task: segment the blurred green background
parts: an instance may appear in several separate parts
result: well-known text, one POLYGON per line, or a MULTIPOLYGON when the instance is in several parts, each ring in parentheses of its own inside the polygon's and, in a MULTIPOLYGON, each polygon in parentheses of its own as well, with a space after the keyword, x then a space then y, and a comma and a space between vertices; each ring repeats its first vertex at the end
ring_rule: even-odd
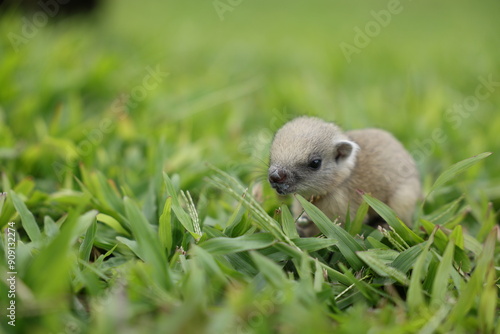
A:
MULTIPOLYGON (((48 17, 45 25, 36 12, 9 12, 1 18, 2 41, 1 45, 0 86, 2 164, 17 181, 28 174, 40 179, 39 187, 56 190, 62 182, 54 176, 54 161, 73 168, 79 161, 98 169, 114 179, 128 177, 131 186, 140 188, 160 156, 167 171, 187 174, 185 181, 193 186, 203 175, 203 160, 219 166, 230 166, 241 171, 265 170, 265 146, 278 126, 294 115, 308 114, 339 122, 344 128, 381 127, 391 131, 414 152, 425 178, 454 162, 483 151, 495 151, 499 146, 496 136, 500 128, 498 83, 492 94, 455 123, 446 111, 473 95, 481 77, 500 81, 499 66, 500 42, 498 17, 500 5, 497 1, 467 2, 401 1, 386 26, 378 24, 379 32, 347 60, 340 46, 344 42, 356 47, 357 28, 365 31, 367 24, 376 22, 372 12, 387 11, 391 1, 372 1, 352 4, 340 1, 285 2, 245 1, 189 1, 182 3, 171 1, 104 1, 92 14, 66 17, 48 17), (161 73, 150 88, 143 87, 149 68, 161 73), (428 142, 436 129, 442 129, 446 138, 443 142, 428 142), (110 119, 113 124, 106 133, 99 130, 100 122, 110 119), (81 142, 92 138, 92 130, 97 139, 87 147, 81 142)), ((500 160, 494 155, 476 175, 487 181, 483 188, 491 197, 499 198, 497 166, 500 160)))
MULTIPOLYGON (((495 153, 430 198, 424 209, 430 212, 465 193, 469 204, 479 206, 491 201, 496 213, 500 205, 500 48, 500 1, 322 1, 280 1, 244 0, 197 1, 111 0, 102 2, 91 12, 69 15, 35 6, 30 10, 4 4, 0 7, 0 162, 2 190, 32 178, 37 196, 30 197, 30 208, 37 219, 47 214, 56 219, 69 210, 78 206, 78 195, 63 202, 47 195, 80 188, 76 180, 82 180, 82 170, 99 171, 119 189, 141 203, 147 203, 155 181, 162 185, 161 171, 177 175, 180 188, 189 190, 195 199, 208 201, 208 213, 215 221, 227 218, 210 199, 221 195, 210 192, 205 179, 210 173, 207 162, 240 178, 247 185, 264 178, 266 172, 267 152, 273 133, 285 122, 295 116, 307 114, 337 122, 344 128, 380 127, 394 133, 416 157, 426 190, 446 166, 487 150, 495 153), (383 25, 375 19, 391 8, 398 8, 383 25), (358 50, 347 57, 341 48, 348 43, 358 50), (366 33, 367 26, 377 32, 361 37, 359 31, 366 33), (200 195, 209 192, 208 199, 200 195)), ((278 203, 274 196, 267 196, 266 209, 271 212, 278 203)), ((42 2, 54 10, 66 6, 53 0, 42 2)))

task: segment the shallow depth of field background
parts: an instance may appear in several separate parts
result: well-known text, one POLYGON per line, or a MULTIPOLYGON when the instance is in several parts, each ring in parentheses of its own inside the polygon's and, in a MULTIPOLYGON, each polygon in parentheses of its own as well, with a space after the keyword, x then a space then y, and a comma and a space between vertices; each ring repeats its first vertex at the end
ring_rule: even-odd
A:
MULTIPOLYGON (((7 195, 0 226, 15 220, 22 245, 19 249, 17 328, 8 327, 2 310, 2 330, 37 333, 82 333, 91 328, 101 333, 117 328, 124 333, 173 328, 208 333, 230 323, 246 332, 299 330, 301 326, 314 332, 358 328, 362 333, 368 327, 382 333, 400 327, 413 333, 431 318, 431 312, 412 319, 398 303, 353 303, 352 308, 324 310, 320 301, 304 308, 304 300, 286 301, 286 313, 276 305, 266 308, 274 290, 256 284, 262 306, 252 308, 252 291, 243 282, 253 281, 249 273, 236 274, 220 259, 195 273, 185 268, 172 275, 192 295, 170 296, 167 290, 147 291, 151 268, 138 263, 133 238, 130 245, 116 241, 120 231, 98 221, 92 260, 112 249, 115 253, 93 271, 79 261, 80 274, 69 272, 86 230, 80 232, 65 256, 54 256, 53 272, 37 276, 30 261, 56 234, 59 219, 69 212, 77 215, 94 209, 120 220, 115 207, 103 204, 108 195, 120 202, 123 196, 130 197, 151 224, 157 226, 166 197, 162 172, 168 173, 177 189, 188 190, 200 212, 201 225, 223 231, 239 204, 207 182, 213 165, 238 178, 247 187, 264 180, 263 207, 272 217, 280 202, 265 182, 267 151, 274 132, 286 121, 298 115, 314 115, 340 124, 344 128, 380 127, 393 133, 412 152, 421 170, 425 193, 443 170, 457 162, 483 152, 494 153, 430 195, 419 214, 426 215, 441 209, 464 194, 456 210, 464 213, 463 228, 475 236, 481 233, 482 215, 495 215, 500 207, 500 3, 496 1, 365 1, 361 2, 331 1, 140 1, 103 1, 94 12, 67 16, 60 11, 52 17, 39 6, 30 12, 0 7, 0 191, 14 189, 30 210, 47 240, 31 243, 7 195), (217 274, 224 275, 212 292, 191 290, 200 286, 189 277, 200 275, 201 281, 217 274), (398 11, 381 24, 374 18, 396 3, 398 11), (92 313, 97 299, 109 296, 104 312, 92 313), (279 324, 251 316, 252 312, 267 319, 267 312, 281 318, 279 324), (117 196, 98 193, 98 189, 115 189, 117 196), (51 288, 44 289, 40 280, 51 281, 51 288), (345 56, 346 44, 357 50, 345 56), (126 293, 115 287, 130 285, 126 293), (192 302, 206 293, 202 303, 192 302), (374 30, 364 37, 367 27, 374 30)), ((190 246, 194 241, 173 233, 173 245, 190 246)), ((456 330, 485 328, 471 320, 456 330)), ((2 309, 7 286, 0 284, 2 309)), ((293 281, 292 273, 284 280, 293 281)))

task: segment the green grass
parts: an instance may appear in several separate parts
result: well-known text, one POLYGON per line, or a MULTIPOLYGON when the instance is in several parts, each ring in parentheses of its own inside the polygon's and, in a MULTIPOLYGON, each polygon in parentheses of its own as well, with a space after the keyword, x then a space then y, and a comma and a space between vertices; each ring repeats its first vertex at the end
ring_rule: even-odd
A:
POLYGON ((498 2, 401 2, 402 10, 348 62, 339 46, 341 42, 353 44, 358 28, 375 19, 370 12, 387 9, 388 1, 368 1, 356 4, 326 1, 276 3, 261 1, 243 1, 220 18, 212 2, 157 2, 111 1, 91 17, 51 18, 15 48, 11 43, 12 34, 22 35, 24 22, 32 20, 33 13, 4 12, 0 20, 0 191, 0 215, 1 331, 8 333, 367 333, 500 333, 499 271, 500 145, 500 58, 498 2), (376 230, 360 224, 367 208, 363 207, 344 227, 336 226, 306 201, 305 208, 325 237, 298 239, 291 213, 265 182, 267 150, 274 131, 288 119, 305 113, 340 123, 344 128, 381 127, 394 133, 413 154, 421 171, 425 197, 410 229, 401 223, 389 208, 365 194, 365 201, 389 223, 390 230, 376 230), (9 305, 8 228, 16 229, 16 327, 9 326, 5 311, 9 305))

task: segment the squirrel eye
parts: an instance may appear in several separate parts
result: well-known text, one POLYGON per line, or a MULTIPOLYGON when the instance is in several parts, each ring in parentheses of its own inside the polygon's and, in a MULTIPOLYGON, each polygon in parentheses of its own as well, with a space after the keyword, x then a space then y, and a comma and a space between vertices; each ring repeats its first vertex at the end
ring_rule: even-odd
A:
POLYGON ((321 161, 322 163, 321 159, 314 159, 309 162, 308 167, 314 170, 318 170, 321 166, 321 161))

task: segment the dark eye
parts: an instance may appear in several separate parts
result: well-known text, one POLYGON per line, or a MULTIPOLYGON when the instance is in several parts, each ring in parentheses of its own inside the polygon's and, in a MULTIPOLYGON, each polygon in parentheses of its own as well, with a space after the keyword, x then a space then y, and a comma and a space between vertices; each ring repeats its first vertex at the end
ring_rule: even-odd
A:
POLYGON ((321 166, 321 161, 322 163, 321 159, 314 159, 309 162, 308 167, 314 170, 318 170, 321 166))

